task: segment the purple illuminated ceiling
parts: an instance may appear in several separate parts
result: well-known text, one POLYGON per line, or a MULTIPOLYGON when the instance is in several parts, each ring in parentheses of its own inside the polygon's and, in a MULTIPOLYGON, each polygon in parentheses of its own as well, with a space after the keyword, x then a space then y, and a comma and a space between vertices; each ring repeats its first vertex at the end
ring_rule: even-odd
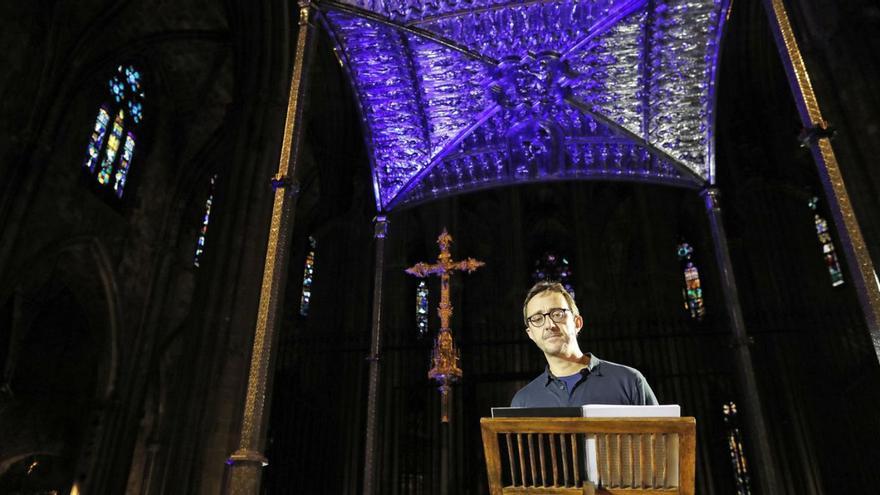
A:
POLYGON ((508 2, 485 0, 345 0, 316 2, 324 24, 337 44, 337 54, 351 79, 360 106, 372 162, 377 208, 383 211, 461 192, 519 182, 580 179, 635 180, 697 188, 714 179, 712 143, 715 68, 727 0, 609 0, 508 2))

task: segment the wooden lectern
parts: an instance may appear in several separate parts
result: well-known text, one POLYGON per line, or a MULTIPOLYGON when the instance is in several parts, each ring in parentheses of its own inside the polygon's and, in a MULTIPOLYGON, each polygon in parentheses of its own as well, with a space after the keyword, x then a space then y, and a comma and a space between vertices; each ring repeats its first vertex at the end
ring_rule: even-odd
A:
POLYGON ((676 418, 481 418, 481 428, 491 495, 529 494, 538 495, 563 494, 572 495, 597 494, 668 495, 693 495, 695 488, 695 419, 691 417, 676 418))

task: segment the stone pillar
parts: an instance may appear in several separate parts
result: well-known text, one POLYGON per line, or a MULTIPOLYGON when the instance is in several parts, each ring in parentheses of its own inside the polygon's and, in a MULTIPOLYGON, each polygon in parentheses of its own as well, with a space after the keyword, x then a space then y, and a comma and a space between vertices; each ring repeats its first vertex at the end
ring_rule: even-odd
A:
POLYGON ((369 361, 369 378, 366 421, 366 433, 364 457, 364 464, 363 495, 372 495, 376 492, 376 477, 375 458, 377 447, 376 431, 380 372, 380 359, 382 303, 384 263, 384 245, 388 224, 387 218, 383 215, 375 217, 375 266, 372 308, 372 328, 369 361))
POLYGON ((732 335, 732 344, 740 394, 743 401, 742 408, 745 414, 748 441, 756 458, 751 465, 757 476, 762 495, 773 495, 779 493, 776 465, 770 445, 759 392, 749 346, 751 341, 747 334, 738 295, 738 291, 731 261, 723 222, 718 189, 710 186, 702 192, 709 222, 725 306, 732 335))

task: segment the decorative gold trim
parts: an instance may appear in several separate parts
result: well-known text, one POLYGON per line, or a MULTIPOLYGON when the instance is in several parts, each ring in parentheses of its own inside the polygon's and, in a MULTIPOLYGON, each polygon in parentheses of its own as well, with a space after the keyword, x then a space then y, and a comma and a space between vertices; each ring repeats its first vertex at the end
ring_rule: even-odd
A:
MULTIPOLYGON (((844 224, 836 226, 850 266, 850 275, 859 278, 854 281, 877 355, 880 359, 880 288, 877 284, 874 268, 848 195, 838 162, 829 138, 823 136, 811 144, 820 175, 825 183, 826 194, 831 196, 829 203, 832 208, 836 222, 844 224)), ((783 0, 768 0, 771 13, 785 50, 783 55, 787 57, 796 85, 795 97, 800 99, 806 114, 801 118, 810 120, 805 126, 827 129, 828 125, 823 118, 808 72, 797 43, 783 0)))
POLYGON ((807 111, 812 124, 823 126, 824 122, 805 64, 802 57, 784 5, 783 0, 771 0, 773 10, 793 72, 807 111))
POLYGON ((835 195, 846 230, 848 232, 858 267, 873 316, 873 322, 869 320, 869 328, 873 335, 880 331, 880 288, 875 277, 875 269, 863 237, 846 189, 836 157, 829 138, 821 138, 817 144, 818 148, 826 167, 830 184, 834 191, 835 195))

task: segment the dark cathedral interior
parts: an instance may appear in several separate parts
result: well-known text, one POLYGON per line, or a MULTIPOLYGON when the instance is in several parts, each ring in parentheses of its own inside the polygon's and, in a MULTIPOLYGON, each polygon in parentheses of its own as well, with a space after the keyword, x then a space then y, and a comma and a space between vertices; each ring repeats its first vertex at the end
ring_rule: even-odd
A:
MULTIPOLYGON (((545 368, 545 359, 523 331, 522 300, 533 281, 555 277, 573 290, 585 322, 579 345, 596 356, 640 369, 662 404, 680 404, 682 416, 696 417, 696 493, 707 495, 875 493, 880 483, 880 376, 876 289, 859 276, 880 254, 880 9, 872 0, 785 0, 784 5, 828 129, 804 129, 784 47, 774 34, 773 0, 714 1, 726 9, 714 86, 714 161, 730 267, 718 261, 715 232, 700 189, 653 182, 596 178, 512 181, 430 197, 430 190, 410 203, 385 203, 373 171, 383 144, 370 132, 342 52, 341 26, 311 20, 309 51, 301 49, 300 7, 296 2, 124 1, 5 2, 0 11, 0 398, 0 494, 364 493, 368 476, 371 494, 489 494, 480 422, 545 368), (441 422, 439 385, 427 375, 438 330, 439 279, 411 277, 406 268, 438 259, 437 236, 445 229, 453 238, 452 257, 480 259, 484 267, 451 276, 452 332, 463 376, 452 386, 448 422, 441 422), (268 345, 265 406, 256 441, 266 461, 248 492, 230 488, 249 421, 253 351, 270 257, 282 272, 268 345), (282 254, 271 250, 276 172, 291 135, 296 188, 282 254), (842 180, 830 178, 815 148, 830 137, 842 180), (727 282, 733 274, 744 334, 734 333, 727 282), (303 77, 295 133, 286 120, 294 81, 303 77), (847 204, 828 192, 844 190, 847 204), (380 241, 377 218, 388 229, 380 241)), ((350 3, 316 2, 311 7, 332 21, 350 3)), ((686 5, 685 1, 646 0, 635 5, 686 5)))

